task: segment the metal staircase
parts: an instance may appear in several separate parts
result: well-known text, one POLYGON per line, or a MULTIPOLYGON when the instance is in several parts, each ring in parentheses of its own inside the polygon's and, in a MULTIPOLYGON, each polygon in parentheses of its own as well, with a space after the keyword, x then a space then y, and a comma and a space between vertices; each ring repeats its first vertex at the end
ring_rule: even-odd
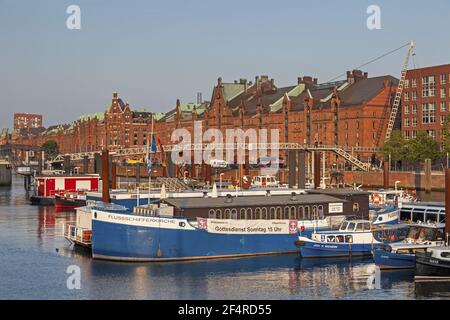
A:
POLYGON ((191 190, 191 188, 183 181, 177 178, 165 177, 158 177, 157 180, 161 185, 161 186, 164 184, 167 191, 173 192, 186 191, 191 190))
POLYGON ((370 169, 370 164, 366 163, 361 161, 344 150, 338 147, 337 147, 332 150, 332 151, 336 152, 335 153, 359 168, 364 171, 369 171, 370 169))

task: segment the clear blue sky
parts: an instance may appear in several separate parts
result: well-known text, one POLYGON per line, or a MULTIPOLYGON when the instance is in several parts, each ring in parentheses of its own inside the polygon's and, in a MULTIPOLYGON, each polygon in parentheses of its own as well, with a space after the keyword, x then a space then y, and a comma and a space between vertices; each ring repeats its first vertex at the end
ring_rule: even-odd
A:
MULTIPOLYGON (((311 75, 324 82, 371 59, 414 39, 416 46, 415 65, 422 66, 450 63, 450 0, 423 1, 419 0, 384 1, 380 0, 312 1, 293 0, 287 1, 197 0, 179 1, 53 0, 0 0, 0 127, 12 127, 13 112, 35 112, 44 114, 44 125, 72 122, 84 113, 104 111, 114 90, 134 108, 145 108, 150 111, 166 111, 173 107, 177 98, 185 102, 196 101, 196 92, 202 92, 204 99, 210 99, 212 87, 220 75, 226 82, 245 77, 252 81, 256 75, 266 74, 274 78, 278 86, 294 84, 298 76, 311 75), (81 30, 67 30, 66 25, 66 9, 71 3, 81 6, 81 30), (367 7, 372 4, 380 5, 382 29, 370 31, 366 28, 367 7)), ((388 74, 398 77, 406 51, 405 49, 366 68, 370 76, 388 74)))

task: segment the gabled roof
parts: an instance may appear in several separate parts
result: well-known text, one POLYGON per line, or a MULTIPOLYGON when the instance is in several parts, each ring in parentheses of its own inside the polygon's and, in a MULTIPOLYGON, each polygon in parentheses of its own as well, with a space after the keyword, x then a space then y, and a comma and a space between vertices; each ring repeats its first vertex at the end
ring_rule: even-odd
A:
POLYGON ((367 102, 374 98, 378 94, 383 90, 384 86, 384 82, 387 81, 389 86, 397 86, 399 81, 399 80, 389 75, 387 76, 381 76, 372 78, 362 79, 349 86, 344 90, 340 94, 341 106, 362 104, 367 102))

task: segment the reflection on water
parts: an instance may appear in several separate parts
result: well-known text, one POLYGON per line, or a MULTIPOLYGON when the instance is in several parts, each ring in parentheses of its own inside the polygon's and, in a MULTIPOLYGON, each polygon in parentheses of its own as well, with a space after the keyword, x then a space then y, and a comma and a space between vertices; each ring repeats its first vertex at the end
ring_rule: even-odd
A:
MULTIPOLYGON (((66 240, 58 236, 61 231, 59 226, 61 221, 72 221, 76 218, 73 212, 55 212, 52 207, 37 207, 28 205, 23 187, 23 181, 15 178, 12 188, 0 188, 0 298, 45 299, 243 299, 412 299, 430 296, 430 291, 419 291, 413 281, 413 271, 381 272, 381 289, 373 290, 368 288, 367 284, 370 273, 368 268, 373 266, 372 259, 301 260, 297 254, 237 259, 174 263, 123 263, 92 260, 88 251, 79 249, 75 250, 66 240), (66 286, 67 275, 66 270, 69 265, 78 265, 81 270, 81 290, 68 290, 66 286)), ((431 290, 431 297, 436 298, 440 297, 449 298, 448 291, 438 292, 431 290)))

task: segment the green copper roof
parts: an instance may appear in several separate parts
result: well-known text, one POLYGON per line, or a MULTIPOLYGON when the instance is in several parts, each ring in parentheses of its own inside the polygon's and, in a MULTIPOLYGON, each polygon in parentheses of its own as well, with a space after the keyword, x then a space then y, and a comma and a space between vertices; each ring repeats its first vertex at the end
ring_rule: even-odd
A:
POLYGON ((225 101, 228 101, 235 97, 241 93, 245 90, 245 85, 240 83, 223 83, 222 86, 223 86, 224 96, 225 101))
POLYGON ((88 114, 80 116, 79 120, 82 121, 87 121, 92 120, 96 118, 101 122, 104 120, 105 114, 102 112, 98 112, 96 113, 88 114))

